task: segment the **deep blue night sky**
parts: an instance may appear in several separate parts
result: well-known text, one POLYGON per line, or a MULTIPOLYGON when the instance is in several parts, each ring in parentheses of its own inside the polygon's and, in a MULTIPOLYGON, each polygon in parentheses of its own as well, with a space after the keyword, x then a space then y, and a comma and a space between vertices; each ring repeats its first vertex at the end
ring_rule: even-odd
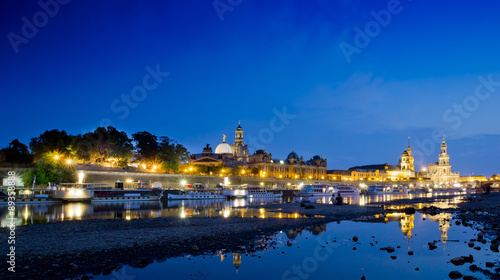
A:
POLYGON ((102 125, 112 125, 131 134, 141 130, 176 139, 194 153, 199 153, 207 142, 215 149, 225 133, 230 143, 234 142, 234 131, 240 120, 248 140, 253 137, 252 151, 263 146, 277 158, 284 158, 293 150, 307 159, 318 153, 327 158, 329 169, 345 169, 356 165, 378 163, 396 164, 407 143, 407 137, 411 136, 413 150, 417 153, 416 169, 437 160, 441 134, 446 134, 453 171, 466 175, 473 173, 489 176, 499 172, 500 140, 499 111, 500 91, 500 25, 498 1, 442 1, 418 0, 386 1, 326 0, 306 1, 222 0, 214 1, 226 12, 217 11, 212 1, 70 1, 45 18, 37 1, 2 1, 0 12, 0 58, 2 69, 0 86, 3 122, 0 148, 17 138, 24 143, 48 129, 63 129, 72 134, 84 133, 102 125), (145 81, 150 88, 145 94, 139 90, 145 77, 157 68, 164 74, 145 81), (360 47, 346 59, 340 46, 360 47), (32 25, 34 14, 39 26, 35 32, 22 21, 24 16, 32 25), (286 109, 292 117, 282 120, 275 114, 286 109), (385 26, 373 23, 375 14, 380 14, 385 26), (385 16, 388 6, 393 10, 389 21, 385 16))

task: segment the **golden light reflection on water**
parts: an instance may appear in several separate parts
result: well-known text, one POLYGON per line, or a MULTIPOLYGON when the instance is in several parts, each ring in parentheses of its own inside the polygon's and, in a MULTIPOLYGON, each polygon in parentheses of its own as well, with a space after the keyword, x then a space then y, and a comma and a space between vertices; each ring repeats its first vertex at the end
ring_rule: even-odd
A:
MULTIPOLYGON (((278 198, 260 199, 248 199, 197 201, 168 201, 134 202, 85 203, 75 202, 64 204, 40 205, 20 205, 16 207, 17 225, 22 225, 80 219, 124 219, 129 220, 139 218, 174 217, 182 218, 197 217, 220 217, 295 218, 305 217, 295 213, 282 213, 278 210, 275 212, 267 211, 263 208, 254 209, 245 207, 255 205, 281 203, 282 199, 278 198)), ((433 194, 421 193, 414 194, 369 195, 342 195, 345 204, 365 205, 376 202, 393 201, 403 198, 433 197, 433 194)), ((432 205, 441 208, 451 208, 464 200, 460 196, 449 199, 439 200, 431 204, 425 203, 410 205, 418 210, 432 205)), ((315 198, 307 198, 308 201, 331 204, 331 196, 315 198)), ((7 211, 0 211, 1 227, 8 226, 7 211)), ((291 198, 290 202, 299 202, 304 198, 291 198)), ((458 192, 441 192, 442 195, 458 194, 458 192)), ((398 207, 403 210, 404 205, 398 207)))

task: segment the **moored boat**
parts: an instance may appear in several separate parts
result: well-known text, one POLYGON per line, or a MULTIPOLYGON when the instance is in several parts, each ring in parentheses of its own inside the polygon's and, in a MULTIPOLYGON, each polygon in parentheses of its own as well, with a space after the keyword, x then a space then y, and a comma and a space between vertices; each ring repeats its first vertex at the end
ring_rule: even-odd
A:
POLYGON ((240 186, 227 186, 223 188, 222 195, 228 198, 244 198, 248 196, 248 190, 246 189, 244 189, 240 186))
POLYGON ((253 186, 247 185, 249 186, 245 186, 245 187, 248 192, 248 197, 251 198, 267 198, 280 197, 284 194, 280 191, 272 191, 262 187, 258 186, 253 186))
POLYGON ((226 199, 226 196, 223 195, 221 189, 201 189, 196 190, 192 190, 181 192, 177 194, 168 193, 167 195, 167 199, 170 200, 190 200, 211 199, 226 199))
POLYGON ((362 193, 360 189, 355 187, 356 186, 348 185, 338 185, 334 187, 337 193, 340 193, 342 196, 343 194, 350 195, 354 195, 362 193))
POLYGON ((322 196, 331 196, 337 192, 335 188, 333 186, 324 184, 312 184, 310 185, 304 185, 300 191, 301 192, 296 192, 296 195, 301 197, 322 196))
POLYGON ((393 194, 405 194, 409 192, 409 189, 407 189, 403 187, 394 187, 379 185, 375 186, 368 186, 367 190, 367 194, 370 195, 374 195, 393 194))

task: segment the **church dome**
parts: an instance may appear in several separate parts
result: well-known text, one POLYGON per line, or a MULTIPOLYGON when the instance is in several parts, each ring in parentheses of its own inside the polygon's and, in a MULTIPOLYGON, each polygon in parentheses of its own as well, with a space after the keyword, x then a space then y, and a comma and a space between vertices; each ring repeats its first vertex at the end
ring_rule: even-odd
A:
POLYGON ((233 154, 233 152, 230 145, 224 142, 220 144, 216 147, 215 153, 218 154, 233 154))
POLYGON ((296 153, 292 151, 288 156, 287 159, 297 159, 299 158, 297 154, 296 153))

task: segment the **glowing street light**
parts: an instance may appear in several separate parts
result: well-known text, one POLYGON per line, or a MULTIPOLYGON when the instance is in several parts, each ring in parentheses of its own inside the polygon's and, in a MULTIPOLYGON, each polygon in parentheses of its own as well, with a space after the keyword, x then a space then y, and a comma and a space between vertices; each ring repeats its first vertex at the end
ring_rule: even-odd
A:
POLYGON ((67 159, 66 162, 69 166, 70 165, 73 163, 71 159, 67 159))
POLYGON ((54 157, 54 159, 59 160, 60 156, 56 154, 54 157))

